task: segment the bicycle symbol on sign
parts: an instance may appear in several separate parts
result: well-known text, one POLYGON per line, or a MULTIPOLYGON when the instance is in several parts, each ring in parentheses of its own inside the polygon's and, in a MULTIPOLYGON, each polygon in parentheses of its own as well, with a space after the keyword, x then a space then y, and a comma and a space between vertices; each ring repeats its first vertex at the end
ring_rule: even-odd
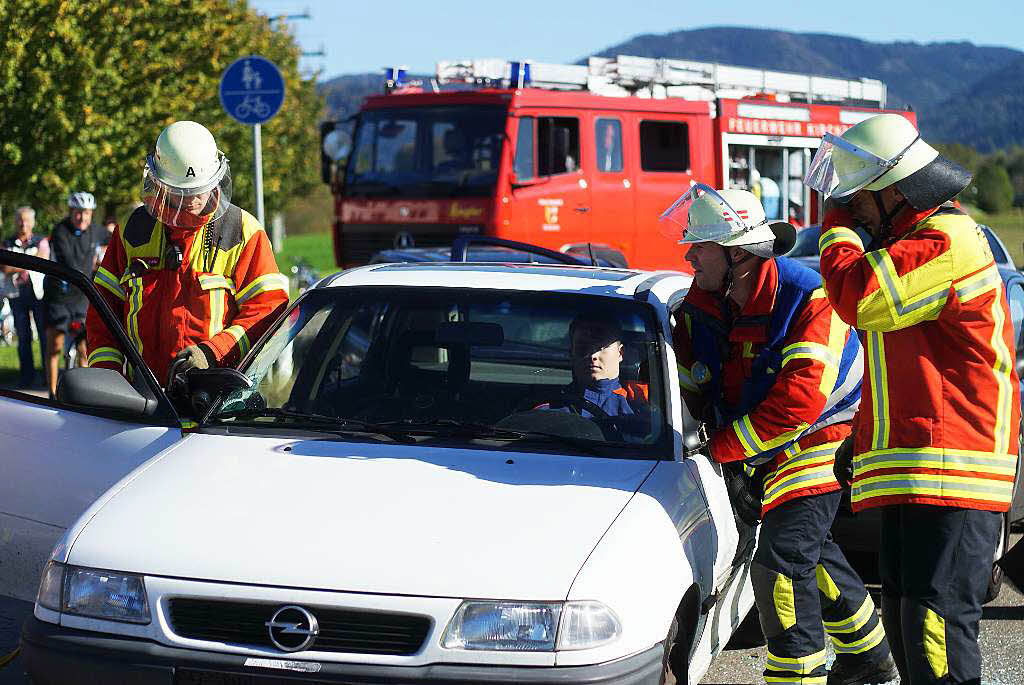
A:
POLYGON ((259 96, 253 95, 247 95, 241 103, 235 108, 235 114, 238 118, 245 119, 253 115, 261 119, 267 118, 270 114, 270 106, 262 100, 259 96))

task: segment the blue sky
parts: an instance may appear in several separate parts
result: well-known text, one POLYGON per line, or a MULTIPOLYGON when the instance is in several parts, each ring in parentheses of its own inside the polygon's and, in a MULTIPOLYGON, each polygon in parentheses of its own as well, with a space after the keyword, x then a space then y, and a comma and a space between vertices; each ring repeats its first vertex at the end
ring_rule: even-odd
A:
POLYGON ((745 26, 848 35, 877 42, 906 41, 920 42, 967 41, 980 45, 998 45, 1024 50, 1024 5, 1018 0, 974 0, 968 4, 946 0, 850 0, 843 2, 796 0, 713 0, 699 3, 686 0, 517 0, 502 3, 459 0, 394 0, 384 3, 344 0, 250 0, 250 7, 271 16, 309 12, 312 18, 287 20, 305 51, 325 50, 326 57, 306 57, 301 64, 305 71, 321 70, 321 79, 345 73, 376 72, 386 65, 406 65, 413 71, 433 73, 436 60, 479 57, 520 57, 539 61, 570 62, 636 35, 720 25, 745 26))

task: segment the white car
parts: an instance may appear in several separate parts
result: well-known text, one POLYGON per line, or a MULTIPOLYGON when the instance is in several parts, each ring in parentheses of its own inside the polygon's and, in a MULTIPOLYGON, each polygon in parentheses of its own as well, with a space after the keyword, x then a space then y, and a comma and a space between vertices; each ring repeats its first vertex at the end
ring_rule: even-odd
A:
MULTIPOLYGON (((129 353, 133 385, 112 371, 79 368, 66 373, 56 402, 0 392, 0 430, 23 449, 5 452, 0 498, 5 536, 0 593, 36 602, 22 635, 22 658, 34 682, 243 683, 299 682, 322 683, 662 683, 672 670, 680 683, 697 683, 753 605, 748 553, 737 553, 739 535, 719 465, 684 445, 684 418, 670 337, 670 313, 691 283, 686 274, 553 265, 430 264, 371 265, 329 277, 300 297, 238 367, 191 373, 188 396, 198 421, 183 424, 138 355, 129 353), (570 337, 580 321, 613 322, 623 346, 616 401, 597 404, 582 389, 579 352, 570 337)), ((83 278, 60 273, 75 285, 92 290, 83 278)))

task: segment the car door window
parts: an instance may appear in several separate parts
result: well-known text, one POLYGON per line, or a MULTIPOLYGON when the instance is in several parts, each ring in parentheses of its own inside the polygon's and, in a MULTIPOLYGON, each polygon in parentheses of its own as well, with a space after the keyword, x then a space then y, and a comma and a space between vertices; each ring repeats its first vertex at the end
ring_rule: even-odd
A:
POLYGON ((539 175, 544 176, 575 172, 579 169, 580 152, 579 123, 578 119, 566 117, 544 117, 538 119, 538 155, 539 175))

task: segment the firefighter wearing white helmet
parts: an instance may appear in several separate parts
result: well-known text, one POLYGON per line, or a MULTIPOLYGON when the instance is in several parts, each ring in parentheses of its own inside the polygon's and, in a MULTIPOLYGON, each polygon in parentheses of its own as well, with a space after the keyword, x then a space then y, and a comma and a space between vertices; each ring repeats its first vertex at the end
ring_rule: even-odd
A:
POLYGON ((852 419, 860 403, 861 349, 857 336, 833 314, 817 273, 795 261, 777 255, 791 249, 796 234, 789 224, 768 221, 759 199, 745 190, 716 190, 697 183, 661 216, 662 231, 689 246, 686 258, 694 268, 694 282, 682 304, 673 338, 683 396, 693 416, 699 417, 710 430, 709 453, 716 462, 725 463, 736 511, 740 516, 741 544, 753 545, 753 523, 763 520, 750 572, 768 651, 765 682, 826 682, 825 631, 831 635, 838 657, 826 680, 831 685, 881 683, 897 675, 885 636, 863 583, 828 534, 842 496, 832 468, 835 451, 852 430, 852 419))
POLYGON ((1012 494, 1017 461, 1020 414, 1019 382, 1014 369, 1014 335, 1005 293, 989 247, 974 221, 950 201, 970 183, 970 174, 923 141, 912 124, 899 114, 883 114, 864 120, 839 137, 826 135, 804 182, 836 201, 825 215, 820 238, 821 273, 830 300, 841 319, 859 330, 867 353, 864 398, 846 465, 837 459, 837 476, 850 481, 853 511, 881 508, 880 566, 882 578, 882 617, 904 683, 964 683, 980 681, 981 657, 977 639, 982 602, 992 587, 993 557, 1012 494), (854 228, 860 225, 872 235, 867 249, 854 228))
MULTIPOLYGON (((114 235, 93 281, 123 321, 130 340, 159 379, 178 389, 188 369, 237 364, 288 301, 288 281, 278 270, 268 238, 259 222, 250 214, 231 203, 231 178, 228 161, 208 129, 194 121, 178 121, 163 129, 144 164, 141 205, 114 235)), ((116 340, 104 327, 93 309, 87 327, 91 364, 122 370, 125 357, 116 340)))

